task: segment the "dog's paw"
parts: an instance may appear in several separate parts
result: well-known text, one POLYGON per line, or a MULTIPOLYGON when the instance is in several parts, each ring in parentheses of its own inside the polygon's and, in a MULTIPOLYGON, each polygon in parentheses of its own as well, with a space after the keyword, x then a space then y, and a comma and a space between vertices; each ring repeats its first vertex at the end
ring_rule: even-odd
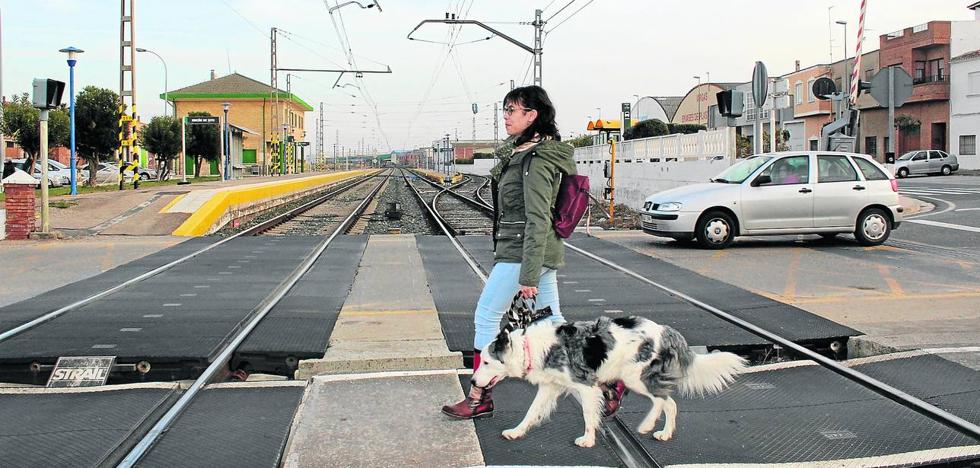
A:
POLYGON ((582 436, 575 439, 575 444, 580 447, 586 448, 590 448, 594 446, 595 442, 595 438, 586 436, 582 436))
POLYGON ((637 428, 637 432, 641 434, 648 434, 653 430, 653 426, 647 427, 641 426, 637 428))
POLYGON ((660 441, 667 441, 671 439, 672 437, 672 432, 668 432, 661 430, 663 431, 658 431, 653 434, 654 438, 660 441))
POLYGON ((510 429, 502 431, 502 436, 506 439, 510 440, 514 440, 522 438, 526 435, 525 431, 518 430, 517 428, 512 428, 514 429, 510 429))

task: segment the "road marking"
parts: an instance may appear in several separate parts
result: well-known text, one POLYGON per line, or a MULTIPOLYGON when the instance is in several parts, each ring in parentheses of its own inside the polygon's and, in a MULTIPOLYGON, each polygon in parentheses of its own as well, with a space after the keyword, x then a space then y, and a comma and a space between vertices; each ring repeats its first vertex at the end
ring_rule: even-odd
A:
POLYGON ((588 299, 588 302, 604 302, 607 300, 600 298, 595 298, 591 299, 588 299))
POLYGON ((93 349, 112 349, 116 347, 118 345, 114 344, 96 344, 91 347, 93 349))
POLYGON ((608 309, 603 311, 605 312, 603 313, 612 314, 621 314, 625 312, 623 310, 615 309, 608 309))
POLYGON ((179 307, 183 305, 180 303, 166 303, 161 306, 166 307, 179 307))
POLYGON ((588 293, 592 291, 589 289, 577 289, 573 291, 577 293, 588 293))
POLYGON ((980 228, 976 227, 942 222, 927 220, 922 220, 916 219, 914 220, 908 220, 907 222, 939 227, 958 230, 966 231, 971 232, 980 233, 980 228))
POLYGON ((954 210, 958 212, 967 211, 976 211, 980 210, 980 208, 961 208, 961 209, 954 210))
POLYGON ((165 315, 161 314, 147 314, 143 315, 143 318, 161 318, 165 315))
POLYGON ((231 275, 232 273, 233 272, 226 271, 222 271, 217 273, 220 275, 231 275))
POLYGON ((210 285, 195 285, 194 288, 199 289, 205 289, 210 288, 210 285))
POLYGON ((242 268, 241 265, 230 265, 226 268, 231 269, 238 269, 242 268))
POLYGON ((889 288, 893 296, 904 296, 905 294, 903 289, 896 279, 891 275, 889 267, 884 265, 879 265, 878 269, 889 288))
POLYGON ((118 331, 123 332, 139 332, 143 329, 141 328, 122 328, 118 331))
POLYGON ((570 285, 578 284, 578 282, 576 281, 563 281, 563 284, 570 285))
POLYGON ((183 294, 180 294, 180 297, 196 297, 197 295, 197 293, 187 293, 183 294))

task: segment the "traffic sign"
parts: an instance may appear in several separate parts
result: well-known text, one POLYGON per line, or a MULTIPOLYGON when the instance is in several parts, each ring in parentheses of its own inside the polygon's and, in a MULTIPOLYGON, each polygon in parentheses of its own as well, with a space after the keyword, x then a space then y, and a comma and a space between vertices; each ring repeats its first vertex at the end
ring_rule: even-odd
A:
POLYGON ((193 125, 198 124, 219 124, 219 117, 215 116, 187 116, 187 124, 193 125))
POLYGON ((888 68, 894 68, 894 88, 893 101, 895 107, 901 107, 913 93, 913 79, 902 67, 888 67, 880 70, 870 81, 871 87, 869 91, 872 96, 879 104, 886 107, 888 106, 889 89, 888 68))
POLYGON ((768 93, 768 76, 766 67, 761 61, 757 61, 753 70, 752 87, 753 99, 755 100, 756 106, 761 108, 767 99, 768 93))
POLYGON ((302 141, 300 142, 296 142, 295 145, 298 146, 302 147, 309 146, 310 144, 310 143, 306 141, 302 141))
POLYGON ((822 77, 813 82, 811 92, 815 98, 822 100, 826 100, 830 98, 830 96, 837 92, 836 86, 833 80, 827 77, 822 77))

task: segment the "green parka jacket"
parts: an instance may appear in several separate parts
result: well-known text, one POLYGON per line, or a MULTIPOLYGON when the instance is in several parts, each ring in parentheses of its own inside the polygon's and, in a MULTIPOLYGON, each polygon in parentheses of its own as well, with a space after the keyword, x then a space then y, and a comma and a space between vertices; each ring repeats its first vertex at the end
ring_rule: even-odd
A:
POLYGON ((555 140, 545 140, 525 151, 512 154, 514 147, 512 138, 499 148, 495 155, 501 160, 490 172, 493 178, 494 218, 494 257, 496 262, 521 263, 520 285, 537 287, 542 267, 556 269, 564 264, 564 245, 553 229, 554 208, 562 176, 576 174, 572 146, 555 140), (525 165, 525 158, 531 158, 525 165))

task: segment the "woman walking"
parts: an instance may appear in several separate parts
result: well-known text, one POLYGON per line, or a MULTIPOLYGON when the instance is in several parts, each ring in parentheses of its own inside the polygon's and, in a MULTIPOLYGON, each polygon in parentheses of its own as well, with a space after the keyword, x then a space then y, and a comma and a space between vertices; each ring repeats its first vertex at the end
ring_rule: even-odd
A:
MULTIPOLYGON (((497 152, 500 162, 491 170, 495 210, 493 235, 495 264, 483 289, 476 308, 473 371, 481 364, 480 350, 495 338, 500 329, 500 321, 518 291, 526 298, 534 298, 538 309, 551 308, 552 320, 564 321, 560 311, 556 271, 564 263, 564 245, 552 227, 554 210, 562 176, 574 175, 576 171, 572 147, 561 142, 555 120, 555 110, 545 90, 537 85, 513 89, 504 98, 504 123, 509 137, 497 152)), ((466 419, 492 415, 493 409, 491 389, 472 386, 467 397, 455 404, 444 406, 441 411, 452 417, 466 419)))

